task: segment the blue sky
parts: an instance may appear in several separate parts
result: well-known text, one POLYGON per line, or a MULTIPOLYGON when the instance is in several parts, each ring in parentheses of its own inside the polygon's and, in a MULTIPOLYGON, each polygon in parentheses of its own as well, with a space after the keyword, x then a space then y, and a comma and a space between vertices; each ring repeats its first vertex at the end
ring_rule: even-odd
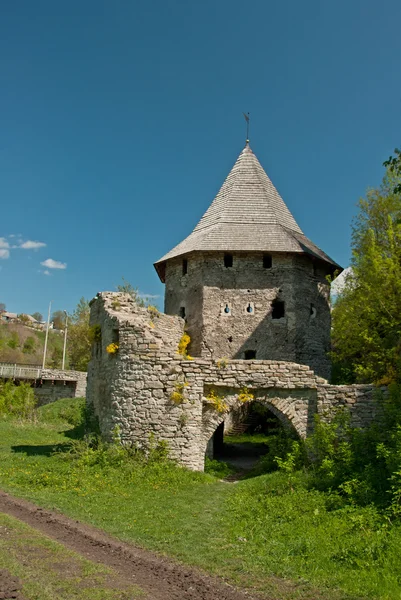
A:
POLYGON ((100 290, 113 290, 123 276, 144 293, 162 297, 163 289, 151 264, 187 236, 211 202, 245 143, 245 124, 242 111, 251 112, 251 146, 307 236, 343 266, 350 264, 350 225, 357 201, 367 187, 379 185, 383 172, 382 163, 401 142, 401 2, 397 0, 297 0, 240 2, 236 0, 168 1, 40 1, 22 0, 3 4, 0 9, 0 121, 0 299, 11 312, 46 312, 50 299, 54 308, 72 310, 81 296, 91 298, 100 290))

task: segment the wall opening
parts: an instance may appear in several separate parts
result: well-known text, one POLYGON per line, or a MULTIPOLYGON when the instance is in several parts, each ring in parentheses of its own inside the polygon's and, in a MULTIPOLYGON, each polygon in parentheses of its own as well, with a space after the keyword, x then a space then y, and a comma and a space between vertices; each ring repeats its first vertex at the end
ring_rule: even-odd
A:
POLYGON ((187 259, 183 259, 182 264, 182 275, 186 275, 188 271, 188 261, 187 259))
POLYGON ((245 350, 244 355, 244 359, 247 360, 251 360, 256 359, 256 350, 245 350))
POLYGON ((279 319, 284 317, 285 315, 285 302, 277 299, 272 302, 272 319, 279 319))
POLYGON ((223 307, 222 312, 224 315, 228 315, 231 314, 231 309, 229 305, 229 304, 226 303, 223 307))
POLYGON ((264 254, 263 257, 263 268, 269 269, 272 268, 272 256, 268 254, 264 254))
POLYGON ((227 268, 229 268, 233 266, 233 255, 231 254, 225 254, 224 257, 224 266, 227 268))
POLYGON ((254 312, 254 308, 252 304, 250 303, 249 302, 246 308, 246 312, 249 314, 253 314, 254 312))
POLYGON ((206 452, 206 457, 225 463, 232 472, 228 477, 232 480, 240 479, 246 476, 252 476, 253 469, 256 477, 264 472, 268 472, 277 468, 274 459, 275 455, 274 451, 269 457, 269 447, 271 436, 282 435, 297 439, 297 434, 292 430, 284 426, 280 419, 271 411, 267 405, 257 400, 241 406, 229 413, 223 422, 219 424, 209 441, 206 452))
POLYGON ((314 305, 314 304, 311 303, 310 306, 310 318, 313 319, 315 318, 317 313, 316 308, 314 305))
POLYGON ((184 306, 181 306, 179 310, 179 316, 184 319, 185 319, 186 315, 186 310, 184 306))

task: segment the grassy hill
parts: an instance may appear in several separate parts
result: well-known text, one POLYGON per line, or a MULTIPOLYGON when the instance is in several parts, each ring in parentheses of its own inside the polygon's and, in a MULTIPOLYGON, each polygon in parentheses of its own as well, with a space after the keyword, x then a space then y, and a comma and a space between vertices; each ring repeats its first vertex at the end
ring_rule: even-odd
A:
MULTIPOLYGON (((36 365, 42 365, 45 336, 45 331, 40 331, 19 323, 5 323, 0 325, 0 362, 36 365)), ((63 334, 58 331, 49 330, 46 366, 56 368, 61 367, 63 344, 63 334)))

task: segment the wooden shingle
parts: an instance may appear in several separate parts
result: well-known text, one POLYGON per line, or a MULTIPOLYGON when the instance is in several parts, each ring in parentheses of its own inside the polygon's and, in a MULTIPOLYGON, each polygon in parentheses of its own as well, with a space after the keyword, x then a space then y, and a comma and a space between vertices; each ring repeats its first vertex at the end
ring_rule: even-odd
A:
POLYGON ((228 252, 246 252, 250 251, 273 252, 306 253, 329 264, 334 268, 342 268, 305 236, 283 200, 247 143, 214 200, 191 234, 154 264, 163 281, 165 261, 193 252, 223 251, 228 252))

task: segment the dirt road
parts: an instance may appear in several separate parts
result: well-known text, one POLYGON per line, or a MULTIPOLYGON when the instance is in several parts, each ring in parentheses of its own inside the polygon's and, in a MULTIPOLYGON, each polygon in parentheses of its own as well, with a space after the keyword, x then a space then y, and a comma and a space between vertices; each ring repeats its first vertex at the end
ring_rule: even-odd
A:
POLYGON ((0 511, 18 519, 90 560, 113 568, 118 574, 122 582, 134 584, 143 589, 148 600, 257 600, 260 596, 235 589, 217 578, 210 577, 197 570, 177 564, 168 559, 119 541, 92 527, 68 518, 58 513, 40 508, 29 502, 19 499, 0 491, 0 511))

